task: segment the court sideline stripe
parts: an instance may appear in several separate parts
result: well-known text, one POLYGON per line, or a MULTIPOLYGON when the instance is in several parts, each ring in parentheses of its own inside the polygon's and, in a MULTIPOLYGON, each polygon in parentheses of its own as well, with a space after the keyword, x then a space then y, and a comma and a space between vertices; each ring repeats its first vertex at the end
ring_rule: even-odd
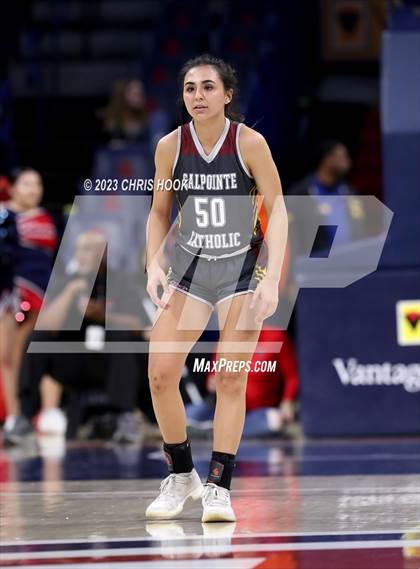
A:
MULTIPOLYGON (((234 534, 230 537, 245 539, 256 538, 297 537, 359 536, 370 535, 376 536, 381 535, 400 535, 417 530, 410 526, 410 528, 403 529, 385 530, 348 531, 308 532, 286 532, 244 533, 234 534)), ((162 541, 162 538, 151 536, 138 536, 140 537, 122 538, 94 538, 86 541, 83 538, 73 539, 40 540, 20 541, 2 541, 0 545, 0 551, 5 547, 15 546, 16 547, 22 547, 39 545, 80 544, 112 543, 117 542, 124 543, 146 541, 162 541)), ((200 540, 205 539, 202 535, 186 535, 184 536, 171 536, 171 541, 190 539, 200 540)))
MULTIPOLYGON (((299 544, 295 543, 267 544, 221 545, 217 546, 212 544, 174 548, 170 546, 166 550, 174 549, 177 555, 185 555, 197 553, 211 553, 224 552, 228 549, 229 553, 279 551, 333 550, 388 548, 420 547, 420 540, 402 540, 380 541, 374 540, 372 541, 326 542, 306 543, 299 544)), ((2 561, 26 560, 28 562, 39 559, 60 559, 58 553, 62 554, 63 558, 72 558, 87 557, 91 558, 106 557, 165 555, 165 547, 160 547, 112 550, 106 549, 95 549, 88 555, 89 551, 85 550, 55 552, 29 552, 2 554, 2 561)))

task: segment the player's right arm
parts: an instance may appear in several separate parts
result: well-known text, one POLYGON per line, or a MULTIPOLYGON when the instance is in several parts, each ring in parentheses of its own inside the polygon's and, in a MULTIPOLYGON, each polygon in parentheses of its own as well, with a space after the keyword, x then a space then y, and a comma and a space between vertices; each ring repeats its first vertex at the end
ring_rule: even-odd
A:
POLYGON ((175 130, 164 137, 158 142, 155 153, 155 173, 152 205, 147 224, 147 255, 146 266, 148 277, 147 291, 152 301, 161 308, 166 308, 166 304, 157 296, 158 285, 162 286, 165 292, 169 292, 166 274, 162 267, 164 246, 171 224, 171 214, 173 198, 173 190, 158 190, 158 180, 165 187, 165 180, 172 180, 172 169, 175 158, 177 145, 177 131, 175 130))

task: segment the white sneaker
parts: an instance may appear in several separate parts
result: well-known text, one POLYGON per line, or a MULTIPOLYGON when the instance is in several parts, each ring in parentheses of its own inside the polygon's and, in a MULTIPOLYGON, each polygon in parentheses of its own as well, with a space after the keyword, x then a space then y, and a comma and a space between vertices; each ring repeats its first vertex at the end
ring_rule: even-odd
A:
POLYGON ((67 420, 66 416, 63 411, 59 408, 52 408, 41 412, 39 416, 37 427, 40 434, 57 435, 64 436, 66 432, 67 426, 67 420))
POLYGON ((202 496, 203 486, 197 472, 194 468, 191 473, 171 474, 161 482, 159 495, 148 507, 145 514, 147 519, 168 519, 176 517, 182 512, 185 501, 189 498, 196 500, 202 496))
POLYGON ((212 483, 208 483, 204 485, 204 490, 202 498, 203 511, 202 522, 236 522, 236 517, 231 505, 230 500, 230 491, 222 487, 212 483))

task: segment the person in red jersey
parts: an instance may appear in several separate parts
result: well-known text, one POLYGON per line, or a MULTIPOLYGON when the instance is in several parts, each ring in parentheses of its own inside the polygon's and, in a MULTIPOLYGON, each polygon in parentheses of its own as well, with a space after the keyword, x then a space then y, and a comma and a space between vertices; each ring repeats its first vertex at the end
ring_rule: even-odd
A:
MULTIPOLYGON (((19 305, 4 341, 7 364, 3 370, 3 383, 6 403, 7 415, 4 427, 6 440, 9 432, 13 430, 20 412, 17 394, 17 376, 24 344, 28 335, 33 328, 41 306, 52 268, 53 255, 57 245, 57 235, 55 225, 50 215, 40 205, 43 195, 43 182, 39 172, 30 168, 20 170, 15 176, 9 190, 10 198, 6 206, 15 214, 17 231, 19 238, 19 250, 14 269, 14 279, 19 301, 19 305)), ((44 385, 45 398, 56 401, 60 396, 60 391, 47 381, 44 385)), ((60 414, 60 430, 63 430, 63 419, 60 414)), ((51 403, 51 408, 55 409, 57 405, 51 403)), ((44 415, 43 420, 49 419, 44 415)))
POLYGON ((207 54, 187 61, 180 73, 183 109, 190 120, 158 141, 155 158, 156 170, 152 205, 148 223, 147 250, 148 293, 158 309, 150 340, 149 359, 149 378, 154 409, 164 443, 163 447, 170 474, 161 484, 159 496, 146 509, 147 519, 174 518, 180 514, 187 499, 202 497, 203 512, 202 522, 236 520, 230 501, 230 485, 245 418, 247 371, 235 367, 250 360, 255 350, 263 320, 275 313, 278 303, 278 290, 287 236, 287 217, 279 176, 267 144, 262 135, 243 124, 242 119, 234 110, 237 80, 234 69, 224 61, 207 54), (216 379, 217 400, 213 426, 213 451, 206 483, 203 487, 193 464, 190 444, 187 437, 185 410, 179 389, 179 383, 186 358, 206 327, 213 308, 217 312, 220 334, 217 357, 227 357, 233 366, 218 373, 216 379), (175 199, 178 207, 177 231, 168 273, 164 269, 163 248, 170 226, 171 209, 175 199), (260 224, 257 198, 262 195, 269 223, 265 236, 260 224), (163 297, 158 297, 158 285, 163 287, 163 297))

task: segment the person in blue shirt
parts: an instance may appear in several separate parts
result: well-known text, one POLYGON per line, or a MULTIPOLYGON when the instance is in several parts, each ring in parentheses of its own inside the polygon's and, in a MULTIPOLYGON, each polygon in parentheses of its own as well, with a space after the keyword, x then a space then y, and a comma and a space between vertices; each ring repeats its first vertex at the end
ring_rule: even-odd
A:
POLYGON ((288 190, 287 195, 298 195, 309 196, 313 198, 299 203, 299 207, 291 207, 289 212, 290 232, 290 238, 293 256, 299 255, 310 249, 312 256, 326 256, 334 239, 336 245, 342 245, 361 238, 366 235, 366 215, 361 201, 357 196, 357 190, 349 184, 347 179, 352 163, 348 149, 344 143, 336 139, 324 140, 318 147, 316 158, 316 168, 288 190), (313 217, 317 220, 319 228, 314 243, 310 243, 313 237, 313 217), (326 198, 331 196, 349 196, 347 200, 338 200, 333 204, 326 198), (341 230, 336 234, 336 226, 340 226, 341 230), (307 223, 310 218, 312 223, 307 223))

